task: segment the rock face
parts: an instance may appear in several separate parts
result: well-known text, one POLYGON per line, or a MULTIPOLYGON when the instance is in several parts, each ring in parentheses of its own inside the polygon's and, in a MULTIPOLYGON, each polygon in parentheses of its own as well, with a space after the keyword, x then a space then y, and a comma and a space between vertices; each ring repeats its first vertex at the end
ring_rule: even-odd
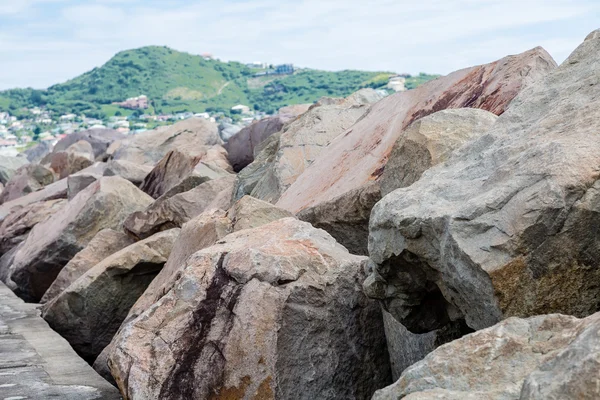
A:
POLYGON ((381 300, 387 311, 413 333, 423 333, 441 328, 452 322, 463 320, 474 330, 490 326, 507 317, 559 312, 582 317, 599 310, 600 249, 593 233, 600 222, 599 189, 600 142, 589 139, 600 130, 600 120, 597 116, 600 103, 596 84, 600 78, 600 66, 597 62, 600 38, 586 40, 558 69, 523 90, 485 136, 460 148, 450 160, 427 171, 420 180, 409 187, 389 193, 372 209, 368 252, 376 267, 364 286, 367 293, 381 300))
POLYGON ((58 175, 59 179, 63 179, 94 164, 94 152, 91 145, 87 142, 82 140, 73 144, 63 151, 55 152, 49 155, 50 160, 50 168, 58 175))
POLYGON ((446 161, 455 150, 467 142, 481 136, 490 129, 497 119, 496 115, 484 110, 468 108, 459 109, 443 110, 420 119, 409 126, 401 135, 393 147, 380 180, 381 194, 384 196, 396 189, 409 186, 418 180, 425 171, 433 166, 446 161))
POLYGON ((45 167, 37 164, 29 164, 19 168, 6 184, 5 188, 0 195, 0 204, 23 196, 29 193, 34 192, 54 182, 54 176, 52 171, 45 167))
POLYGON ((87 188, 51 217, 33 228, 15 256, 7 282, 21 298, 38 302, 60 271, 77 253, 83 249, 100 230, 108 228, 115 229, 121 225, 126 216, 137 210, 145 209, 153 200, 129 182, 119 177, 104 177, 87 188))
POLYGON ((66 338, 76 351, 87 361, 92 362, 109 343, 123 321, 131 307, 164 265, 171 251, 173 244, 179 233, 179 229, 172 229, 131 245, 111 255, 87 271, 61 293, 44 306, 42 315, 52 328, 66 338))
POLYGON ((3 185, 7 185, 6 184, 19 168, 29 163, 26 157, 21 157, 1 156, 0 154, 0 181, 3 185))
POLYGON ((600 355, 600 313, 581 320, 567 316, 554 314, 533 317, 528 319, 509 318, 495 326, 469 335, 439 348, 422 360, 406 370, 397 382, 375 394, 372 400, 391 400, 402 399, 413 400, 446 399, 450 400, 477 399, 512 399, 519 400, 572 399, 591 399, 600 397, 600 378, 598 374, 598 359, 600 355))
MULTIPOLYGON (((334 138, 348 129, 369 110, 370 103, 364 101, 380 98, 366 95, 354 94, 338 104, 321 106, 313 108, 286 126, 279 136, 276 153, 271 163, 265 165, 260 172, 261 177, 252 190, 250 194, 254 197, 270 202, 275 203, 281 195, 297 178, 321 153, 334 138)), ((371 89, 363 89, 362 91, 376 93, 371 89)), ((243 182, 241 186, 248 186, 243 182)))
POLYGON ((140 187, 140 189, 154 198, 158 198, 179 183, 192 172, 200 160, 200 157, 191 157, 177 150, 173 150, 168 153, 164 157, 145 178, 140 187))
POLYGON ((299 219, 310 223, 317 228, 324 229, 353 254, 362 255, 368 255, 368 248, 369 218, 371 210, 376 203, 381 199, 380 188, 377 183, 371 183, 357 189, 344 194, 329 201, 304 210, 296 215, 299 219))
POLYGON ((160 161, 169 151, 177 149, 191 156, 197 156, 206 154, 208 147, 222 144, 218 132, 217 125, 202 118, 191 118, 167 127, 161 127, 154 130, 141 133, 125 140, 112 155, 115 160, 124 160, 139 164, 154 165, 160 161))
POLYGON ((374 390, 390 379, 378 305, 365 298, 360 289, 364 258, 351 255, 325 232, 292 218, 285 218, 255 229, 243 230, 225 237, 217 244, 194 254, 186 263, 173 288, 139 316, 121 329, 108 362, 125 399, 258 398, 317 398, 321 399, 368 398, 374 390))
POLYGON ((85 248, 76 254, 65 266, 42 297, 41 302, 46 303, 60 294, 71 284, 101 261, 107 258, 118 251, 134 243, 134 240, 124 233, 110 229, 105 229, 98 232, 85 248))
POLYGON ((124 229, 134 237, 141 239, 146 238, 160 231, 178 227, 204 211, 213 208, 228 209, 231 202, 231 195, 235 176, 231 175, 226 177, 208 181, 186 192, 176 194, 171 197, 158 199, 144 210, 136 212, 127 217, 124 223, 124 229))
POLYGON ((30 163, 39 163, 45 156, 51 152, 52 146, 48 142, 42 141, 34 146, 22 152, 30 163))
POLYGON ((458 71, 420 86, 416 89, 391 95, 374 105, 368 114, 343 135, 334 140, 289 188, 277 204, 281 207, 296 213, 304 209, 332 199, 366 184, 380 177, 392 148, 404 129, 416 120, 443 109, 458 108, 479 108, 500 115, 523 87, 545 75, 557 66, 545 50, 537 48, 519 55, 507 57, 493 63, 458 71))
POLYGON ((92 173, 83 173, 79 172, 81 173, 74 174, 67 177, 67 199, 71 200, 80 192, 99 179, 103 176, 92 173))
POLYGON ((66 200, 60 199, 55 200, 41 201, 20 207, 16 207, 0 224, 0 254, 5 254, 20 243, 24 241, 31 229, 37 224, 44 221, 58 211, 66 204, 66 200))
POLYGON ((104 172, 104 176, 119 176, 131 182, 138 187, 143 182, 146 177, 153 169, 151 166, 144 165, 140 165, 123 160, 110 160, 107 164, 104 172))
POLYGON ((286 122, 290 121, 293 117, 289 115, 286 114, 262 119, 244 128, 228 140, 224 147, 228 153, 228 158, 233 168, 237 173, 249 164, 254 161, 254 150, 257 145, 273 134, 280 131, 286 122))
POLYGON ((90 129, 85 131, 73 133, 58 141, 54 147, 53 152, 59 152, 64 151, 76 142, 83 141, 88 142, 93 150, 94 158, 103 158, 110 144, 116 141, 125 139, 126 136, 112 129, 90 129))

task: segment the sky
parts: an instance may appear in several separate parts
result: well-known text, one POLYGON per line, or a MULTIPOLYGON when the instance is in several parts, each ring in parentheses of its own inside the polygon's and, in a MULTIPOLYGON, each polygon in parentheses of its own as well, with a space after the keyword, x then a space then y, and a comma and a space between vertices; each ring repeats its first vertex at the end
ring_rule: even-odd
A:
POLYGON ((422 72, 446 74, 458 69, 488 62, 541 45, 560 63, 580 44, 588 33, 600 27, 600 0, 294 0, 0 0, 0 90, 15 87, 43 88, 65 81, 106 62, 118 51, 150 45, 164 45, 194 54, 211 53, 219 59, 247 62, 292 63, 298 66, 329 70, 356 69, 416 74, 422 72))

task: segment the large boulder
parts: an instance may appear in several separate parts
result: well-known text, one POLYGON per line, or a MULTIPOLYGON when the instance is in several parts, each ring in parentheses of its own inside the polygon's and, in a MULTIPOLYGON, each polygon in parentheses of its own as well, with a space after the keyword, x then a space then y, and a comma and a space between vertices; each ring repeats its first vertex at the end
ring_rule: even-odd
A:
POLYGON ((52 151, 52 146, 49 142, 45 141, 41 141, 35 145, 22 152, 22 153, 27 159, 31 163, 38 163, 47 155, 52 151))
POLYGON ((104 173, 104 176, 119 176, 131 182, 138 187, 152 170, 152 166, 144 165, 140 165, 124 160, 108 160, 104 173))
POLYGON ((175 241, 179 233, 179 229, 173 229, 155 235, 147 239, 130 245, 106 258, 87 271, 61 293, 43 306, 42 316, 56 332, 68 340, 72 347, 88 362, 92 362, 109 343, 126 316, 130 308, 144 291, 166 262, 175 241))
MULTIPOLYGON (((338 135, 346 131, 369 110, 370 104, 366 100, 375 100, 370 96, 352 95, 338 104, 326 105, 313 108, 286 126, 278 137, 278 143, 276 153, 272 162, 264 166, 261 172, 261 177, 250 194, 254 197, 270 202, 275 203, 284 191, 289 187, 338 135)), ((371 89, 364 89, 362 91, 375 92, 371 89)), ((248 186, 244 182, 242 186, 248 186)))
POLYGON ((422 360, 406 370, 396 383, 375 393, 372 400, 432 400, 436 399, 459 400, 477 400, 482 399, 497 400, 600 399, 600 379, 598 363, 600 356, 600 313, 580 320, 570 316, 555 314, 538 316, 526 319, 510 318, 492 327, 469 335, 439 348, 422 360))
POLYGON ((86 247, 75 255, 61 270, 56 278, 41 299, 41 303, 46 303, 60 294, 69 286, 90 269, 103 260, 120 250, 134 243, 134 241, 128 234, 111 229, 103 229, 96 234, 86 247))
POLYGON ((0 221, 4 219, 8 215, 16 208, 24 207, 39 202, 58 199, 66 199, 68 190, 67 179, 63 179, 46 186, 42 189, 28 194, 10 201, 7 201, 0 206, 0 221))
POLYGON ((5 186, 10 179, 16 172, 19 168, 29 163, 26 157, 18 157, 6 156, 0 155, 0 182, 5 186))
POLYGON ((32 203, 21 207, 15 207, 0 223, 0 255, 5 254, 24 240, 34 226, 52 216, 66 204, 66 200, 62 199, 56 199, 32 203))
POLYGON ((257 145, 273 134, 280 131, 283 127, 285 123, 291 120, 292 116, 285 114, 261 119, 246 127, 230 138, 225 145, 228 155, 228 159, 233 167, 234 171, 238 172, 254 161, 254 150, 257 145))
POLYGON ((478 138, 487 132, 498 118, 495 114, 484 110, 472 108, 443 110, 422 118, 413 123, 403 132, 393 147, 386 164, 380 180, 381 194, 384 196, 396 189, 409 186, 418 180, 424 172, 433 166, 448 160, 455 150, 471 140, 478 138))
POLYGON ((82 140, 73 144, 63 151, 50 153, 48 158, 49 166, 55 173, 59 179, 64 179, 70 175, 80 171, 93 165, 94 163, 94 152, 91 145, 87 142, 82 140))
POLYGON ((242 230, 227 236, 213 246, 200 251, 189 258, 170 290, 134 320, 122 327, 109 357, 109 365, 125 399, 257 398, 314 399, 367 398, 390 379, 379 306, 365 297, 360 288, 364 258, 350 254, 325 232, 292 218, 285 218, 257 228, 242 230))
POLYGON ((16 254, 6 283, 13 288, 18 295, 28 301, 39 301, 60 271, 77 253, 83 249, 100 230, 108 228, 117 229, 129 214, 146 207, 152 202, 152 198, 139 190, 129 182, 119 177, 105 177, 89 186, 51 217, 33 228, 25 241, 16 254))
POLYGON ((207 181, 188 191, 176 194, 170 197, 161 197, 154 202, 145 209, 135 212, 128 216, 124 223, 125 230, 134 237, 140 239, 146 238, 160 231, 178 227, 204 211, 213 208, 228 209, 231 202, 231 197, 235 176, 230 175, 225 177, 207 181))
POLYGON ((178 184, 185 178, 190 175, 194 168, 200 161, 200 157, 193 157, 177 150, 172 150, 161 160, 145 178, 141 184, 140 189, 154 198, 158 198, 178 184))
POLYGON ((84 131, 73 133, 58 141, 52 150, 55 152, 59 152, 64 151, 72 145, 80 141, 88 142, 93 150, 94 158, 103 159, 108 148, 113 142, 124 139, 127 137, 113 129, 100 129, 92 128, 84 131))
POLYGON ((492 63, 458 71, 420 86, 416 89, 391 95, 372 106, 369 113, 324 150, 295 182, 287 189, 277 204, 281 207, 296 213, 304 209, 332 199, 342 194, 358 188, 380 177, 392 148, 404 130, 413 122, 432 113, 445 109, 466 107, 483 109, 498 115, 502 114, 515 96, 526 86, 556 68, 556 64, 547 52, 540 47, 518 55, 507 57, 492 63))
POLYGON ((0 204, 9 201, 19 198, 29 193, 34 192, 54 182, 54 174, 50 169, 38 164, 28 164, 19 168, 6 184, 4 189, 0 195, 0 204))
POLYGON ((203 118, 191 118, 172 125, 158 128, 137 134, 123 141, 121 145, 114 151, 113 158, 117 160, 124 160, 140 164, 155 165, 170 151, 176 149, 194 157, 200 155, 205 155, 209 147, 222 144, 219 136, 217 125, 203 118))
POLYGON ((380 299, 388 312, 413 333, 423 333, 442 328, 461 319, 472 329, 484 329, 509 316, 526 316, 556 312, 583 317, 599 310, 600 248, 595 234, 600 224, 600 181, 597 167, 600 163, 600 141, 591 140, 600 129, 600 101, 596 84, 600 78, 600 64, 596 61, 600 48, 600 38, 589 38, 557 69, 522 91, 486 135, 462 147, 446 162, 430 169, 416 182, 409 187, 393 191, 376 204, 370 217, 369 252, 374 270, 365 283, 365 289, 370 296, 380 299))

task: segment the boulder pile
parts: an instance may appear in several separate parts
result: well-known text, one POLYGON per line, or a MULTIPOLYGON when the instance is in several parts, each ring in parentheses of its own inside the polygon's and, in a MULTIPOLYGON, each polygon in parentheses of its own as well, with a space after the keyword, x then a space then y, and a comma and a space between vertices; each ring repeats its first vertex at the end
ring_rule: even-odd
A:
POLYGON ((595 31, 559 67, 542 47, 453 73, 410 90, 385 97, 373 89, 363 89, 345 98, 323 98, 310 105, 288 107, 235 133, 222 130, 209 120, 194 118, 132 136, 94 130, 71 135, 51 149, 40 148, 13 159, 0 159, 0 280, 27 302, 40 302, 42 316, 96 371, 116 386, 125 400, 252 399, 600 399, 600 84, 600 31, 595 31))

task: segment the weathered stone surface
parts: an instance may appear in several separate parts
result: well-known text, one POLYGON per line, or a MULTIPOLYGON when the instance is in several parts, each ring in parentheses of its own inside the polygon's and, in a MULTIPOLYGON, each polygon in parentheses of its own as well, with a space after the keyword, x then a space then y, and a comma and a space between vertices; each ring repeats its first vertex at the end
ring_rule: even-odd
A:
POLYGON ((151 203, 152 199, 129 182, 119 177, 104 177, 89 186, 51 217, 33 228, 15 256, 8 279, 5 283, 10 284, 17 294, 27 300, 38 302, 61 270, 73 256, 83 249, 100 230, 108 228, 119 228, 126 216, 137 210, 143 209, 151 203))
POLYGON ((117 160, 125 160, 139 164, 156 165, 169 151, 177 149, 193 157, 205 155, 208 147, 222 144, 218 132, 217 125, 203 118, 191 118, 166 127, 160 127, 154 130, 137 134, 121 142, 112 157, 117 160))
POLYGON ((143 181, 147 175, 151 172, 153 168, 147 165, 140 165, 124 160, 109 160, 104 172, 104 176, 119 176, 131 182, 138 187, 143 181))
POLYGON ((249 164, 254 161, 254 150, 257 145, 273 134, 280 131, 286 122, 290 121, 293 117, 287 114, 270 117, 257 121, 243 129, 229 139, 225 146, 228 153, 228 158, 233 168, 237 173, 249 164))
POLYGON ((51 153, 49 156, 49 166, 58 176, 60 180, 93 165, 94 163, 94 152, 90 143, 82 140, 73 144, 63 151, 51 153))
POLYGON ((446 161, 455 150, 467 142, 481 136, 488 131, 497 119, 496 115, 485 110, 469 108, 443 110, 422 118, 413 123, 404 131, 396 142, 391 152, 380 180, 381 194, 384 196, 396 189, 409 186, 418 180, 425 171, 431 167, 446 161))
POLYGON ((94 372, 90 366, 76 354, 66 341, 53 331, 43 319, 39 317, 39 312, 35 304, 27 304, 13 294, 4 284, 0 283, 0 352, 2 356, 0 360, 0 398, 7 400, 36 399, 93 400, 97 399, 116 400, 121 398, 117 390, 94 372))
POLYGON ((455 400, 472 399, 522 400, 571 399, 594 399, 600 396, 600 379, 598 363, 600 356, 600 313, 581 320, 568 316, 554 314, 533 317, 528 319, 510 318, 492 327, 469 335, 439 348, 419 362, 407 369, 396 383, 375 393, 373 400, 405 399, 410 400, 443 399, 455 400))
POLYGON ((363 295, 360 286, 365 258, 351 255, 325 232, 292 218, 285 218, 257 228, 243 230, 223 238, 215 245, 195 253, 186 263, 170 291, 133 321, 123 327, 115 341, 109 364, 125 399, 256 398, 314 399, 368 398, 374 390, 389 381, 389 370, 378 306, 363 295))
POLYGON ((19 168, 6 184, 0 196, 0 204, 23 196, 29 193, 34 192, 54 182, 54 176, 52 171, 45 167, 37 164, 28 164, 19 168))
POLYGON ((62 179, 45 187, 42 189, 10 201, 8 201, 0 205, 0 220, 3 220, 14 209, 27 206, 34 203, 58 199, 67 199, 67 179, 62 179))
POLYGON ((39 163, 45 156, 51 152, 52 148, 51 144, 45 141, 42 141, 34 146, 26 150, 22 153, 27 159, 31 163, 39 163))
POLYGON ((177 150, 172 150, 161 160, 145 178, 141 184, 140 189, 154 198, 158 198, 179 183, 185 178, 190 175, 200 160, 200 157, 191 157, 184 153, 177 150))
POLYGON ((599 189, 600 142, 591 139, 600 129, 600 120, 597 116, 600 103, 596 84, 600 79, 600 66, 597 61, 600 39, 592 39, 583 43, 559 68, 523 90, 485 136, 460 148, 448 162, 429 169, 414 185, 390 193, 376 204, 371 215, 369 242, 369 255, 377 267, 364 285, 368 294, 380 299, 390 314, 414 333, 422 333, 443 327, 452 321, 464 320, 471 329, 482 329, 510 316, 525 316, 557 312, 583 317, 599 310, 600 249, 594 233, 600 224, 599 189))
POLYGON ((353 254, 362 255, 368 255, 369 216, 372 208, 381 198, 380 189, 378 183, 371 183, 357 189, 341 195, 331 200, 306 209, 297 214, 299 219, 310 223, 317 228, 324 229, 353 254))
POLYGON ((278 114, 281 115, 289 115, 295 117, 301 115, 307 111, 313 105, 311 104, 295 104, 297 105, 292 105, 283 107, 278 110, 278 114))
POLYGON ((54 200, 42 201, 19 207, 15 207, 12 211, 0 224, 0 255, 6 253, 24 240, 32 228, 37 224, 44 221, 48 218, 53 215, 66 204, 66 200, 60 199, 54 200))
POLYGON ((356 189, 380 177, 391 150, 403 130, 416 120, 438 111, 451 108, 480 108, 500 116, 516 95, 528 84, 537 80, 555 68, 556 64, 544 49, 537 48, 515 56, 510 56, 492 63, 458 71, 420 86, 416 89, 391 95, 372 106, 369 113, 344 134, 331 143, 281 197, 277 205, 295 213, 356 189))
MULTIPOLYGON (((321 106, 311 109, 292 122, 285 126, 280 135, 276 153, 272 162, 264 167, 261 172, 261 177, 250 194, 254 197, 270 202, 275 203, 281 195, 297 178, 321 153, 327 147, 331 141, 350 127, 369 110, 369 103, 362 103, 371 96, 352 95, 339 104, 321 106)), ((364 89, 361 91, 375 92, 371 89, 364 89)))
POLYGON ((149 238, 131 245, 111 255, 87 271, 55 298, 49 301, 43 308, 42 316, 54 330, 61 334, 81 356, 89 362, 93 361, 110 342, 132 306, 165 264, 180 230, 174 229, 153 235, 149 238))
POLYGON ((7 185, 6 184, 19 168, 29 163, 26 157, 22 157, 0 156, 0 181, 3 185, 7 185))
POLYGON ((105 229, 98 232, 85 248, 76 254, 61 270, 56 278, 41 299, 41 303, 46 303, 60 294, 70 285, 89 270, 102 261, 118 251, 134 243, 134 241, 128 234, 111 229, 105 229))
POLYGON ((120 133, 115 130, 109 129, 97 129, 89 129, 85 131, 73 133, 58 141, 54 147, 53 152, 59 152, 64 151, 76 142, 83 141, 88 142, 93 149, 94 159, 100 159, 104 158, 108 147, 114 142, 120 140, 125 139, 127 136, 120 133))
POLYGON ((136 238, 143 239, 161 231, 178 227, 204 211, 213 208, 228 209, 231 203, 231 196, 235 175, 229 176, 205 182, 186 192, 179 193, 167 198, 159 198, 144 210, 135 212, 128 216, 123 225, 126 231, 136 238))
POLYGON ((80 172, 75 174, 67 176, 67 199, 71 200, 80 192, 86 188, 93 183, 102 178, 102 176, 97 174, 91 173, 84 173, 80 172))

